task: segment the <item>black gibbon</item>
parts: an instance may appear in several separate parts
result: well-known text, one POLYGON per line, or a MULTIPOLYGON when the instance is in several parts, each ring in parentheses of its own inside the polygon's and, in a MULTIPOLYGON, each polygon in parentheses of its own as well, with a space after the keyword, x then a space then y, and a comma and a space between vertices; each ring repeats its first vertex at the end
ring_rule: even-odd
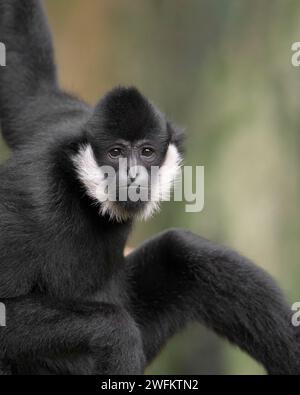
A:
MULTIPOLYGON (((12 151, 11 158, 0 168, 0 302, 6 306, 7 316, 5 327, 0 328, 0 369, 3 374, 141 374, 170 338, 192 321, 200 322, 238 346, 262 364, 270 374, 300 374, 300 350, 296 330, 291 323, 291 312, 278 287, 268 274, 237 253, 184 230, 172 229, 158 235, 124 258, 123 251, 136 216, 148 217, 157 209, 158 201, 101 201, 102 166, 112 166, 119 175, 119 158, 126 158, 130 164, 141 164, 147 169, 154 165, 167 173, 157 178, 157 189, 169 188, 169 178, 177 171, 182 152, 182 133, 150 102, 134 88, 117 88, 108 93, 93 107, 61 90, 57 80, 51 38, 42 6, 38 0, 0 0, 0 39, 6 46, 6 67, 0 67, 0 114, 2 134, 12 151)), ((133 183, 139 174, 127 174, 133 183)))

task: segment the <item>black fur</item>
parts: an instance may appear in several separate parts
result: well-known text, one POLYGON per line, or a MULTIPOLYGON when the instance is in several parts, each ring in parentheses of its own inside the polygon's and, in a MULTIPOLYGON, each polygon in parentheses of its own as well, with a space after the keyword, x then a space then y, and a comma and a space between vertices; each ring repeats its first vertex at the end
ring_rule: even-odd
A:
POLYGON ((236 253, 184 230, 169 230, 144 244, 127 258, 123 258, 123 251, 132 225, 131 221, 119 224, 101 216, 77 179, 71 157, 83 143, 91 142, 100 163, 104 145, 120 137, 132 141, 138 138, 150 138, 160 147, 162 158, 169 143, 181 144, 182 135, 164 119, 163 115, 135 89, 118 88, 101 100, 95 109, 60 90, 57 82, 51 40, 40 3, 36 0, 0 0, 0 38, 7 46, 7 67, 0 68, 0 114, 3 136, 13 150, 12 156, 0 171, 0 300, 7 306, 7 326, 0 329, 0 369, 3 373, 24 374, 141 374, 171 336, 191 321, 202 322, 246 351, 272 374, 300 374, 300 353, 297 335, 290 321, 290 310, 274 281, 263 271, 236 253))

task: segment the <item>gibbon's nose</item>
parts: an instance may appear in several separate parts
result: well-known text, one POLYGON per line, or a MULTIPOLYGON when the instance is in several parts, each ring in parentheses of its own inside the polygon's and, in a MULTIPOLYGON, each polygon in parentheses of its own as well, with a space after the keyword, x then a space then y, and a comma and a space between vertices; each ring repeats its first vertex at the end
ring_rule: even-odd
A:
POLYGON ((135 161, 131 160, 129 163, 129 167, 127 171, 127 175, 128 183, 132 183, 136 180, 139 175, 138 170, 138 166, 137 166, 135 161))
POLYGON ((127 182, 129 186, 130 185, 134 183, 138 177, 138 173, 134 175, 133 175, 129 173, 127 178, 127 182))

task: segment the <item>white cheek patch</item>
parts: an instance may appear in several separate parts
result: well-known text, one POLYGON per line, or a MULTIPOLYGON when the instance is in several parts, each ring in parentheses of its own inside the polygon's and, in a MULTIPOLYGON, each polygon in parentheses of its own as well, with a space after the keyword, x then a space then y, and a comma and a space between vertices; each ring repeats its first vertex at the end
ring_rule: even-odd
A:
POLYGON ((105 195, 106 194, 102 193, 106 185, 105 175, 97 163, 94 154, 92 147, 88 144, 89 145, 82 146, 79 151, 78 154, 73 157, 73 163, 74 163, 80 180, 85 187, 88 195, 96 202, 103 202, 105 199, 105 195))
MULTIPOLYGON (((89 197, 97 204, 99 204, 99 210, 101 215, 109 215, 110 219, 120 222, 128 220, 133 215, 130 214, 115 201, 111 201, 107 198, 107 194, 106 190, 107 184, 106 174, 98 164, 92 148, 90 144, 81 147, 78 153, 73 158, 73 162, 75 166, 79 179, 84 186, 89 197)), ((164 162, 158 171, 158 176, 156 180, 155 185, 151 185, 151 199, 145 205, 142 211, 138 212, 136 216, 141 219, 146 219, 152 216, 159 208, 161 201, 170 200, 170 191, 177 177, 180 173, 180 168, 182 159, 175 145, 171 143, 168 148, 164 162)))
POLYGON ((161 200, 162 201, 170 201, 170 196, 171 190, 178 177, 180 174, 182 159, 179 153, 177 148, 174 144, 170 144, 167 151, 165 159, 163 165, 159 169, 158 174, 158 178, 155 185, 151 185, 152 190, 151 193, 151 200, 147 206, 143 215, 143 219, 146 219, 152 216, 155 212, 159 210, 161 200))
POLYGON ((99 207, 100 216, 108 214, 111 220, 115 220, 119 222, 127 221, 130 217, 127 212, 117 205, 116 202, 108 200, 106 191, 107 183, 107 179, 105 178, 105 174, 101 168, 97 163, 92 147, 89 144, 81 147, 77 155, 72 158, 80 181, 84 186, 88 195, 99 207))
POLYGON ((181 163, 182 163, 182 159, 178 151, 178 150, 174 144, 170 144, 167 151, 165 160, 159 171, 160 179, 159 178, 160 198, 162 200, 169 200, 170 196, 170 191, 173 185, 180 173, 181 163))

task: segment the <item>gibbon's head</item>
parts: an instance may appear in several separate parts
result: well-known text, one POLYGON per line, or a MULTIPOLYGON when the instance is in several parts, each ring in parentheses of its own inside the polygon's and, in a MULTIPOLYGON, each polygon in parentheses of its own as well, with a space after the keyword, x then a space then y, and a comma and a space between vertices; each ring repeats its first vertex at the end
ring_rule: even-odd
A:
POLYGON ((99 205, 101 215, 107 215, 111 219, 120 222, 126 221, 135 217, 148 218, 158 209, 160 201, 167 200, 174 181, 179 172, 181 159, 181 153, 182 132, 171 125, 160 111, 134 88, 124 88, 120 87, 109 92, 97 105, 93 115, 87 126, 88 142, 80 146, 79 151, 73 158, 79 178, 90 198, 99 205))

